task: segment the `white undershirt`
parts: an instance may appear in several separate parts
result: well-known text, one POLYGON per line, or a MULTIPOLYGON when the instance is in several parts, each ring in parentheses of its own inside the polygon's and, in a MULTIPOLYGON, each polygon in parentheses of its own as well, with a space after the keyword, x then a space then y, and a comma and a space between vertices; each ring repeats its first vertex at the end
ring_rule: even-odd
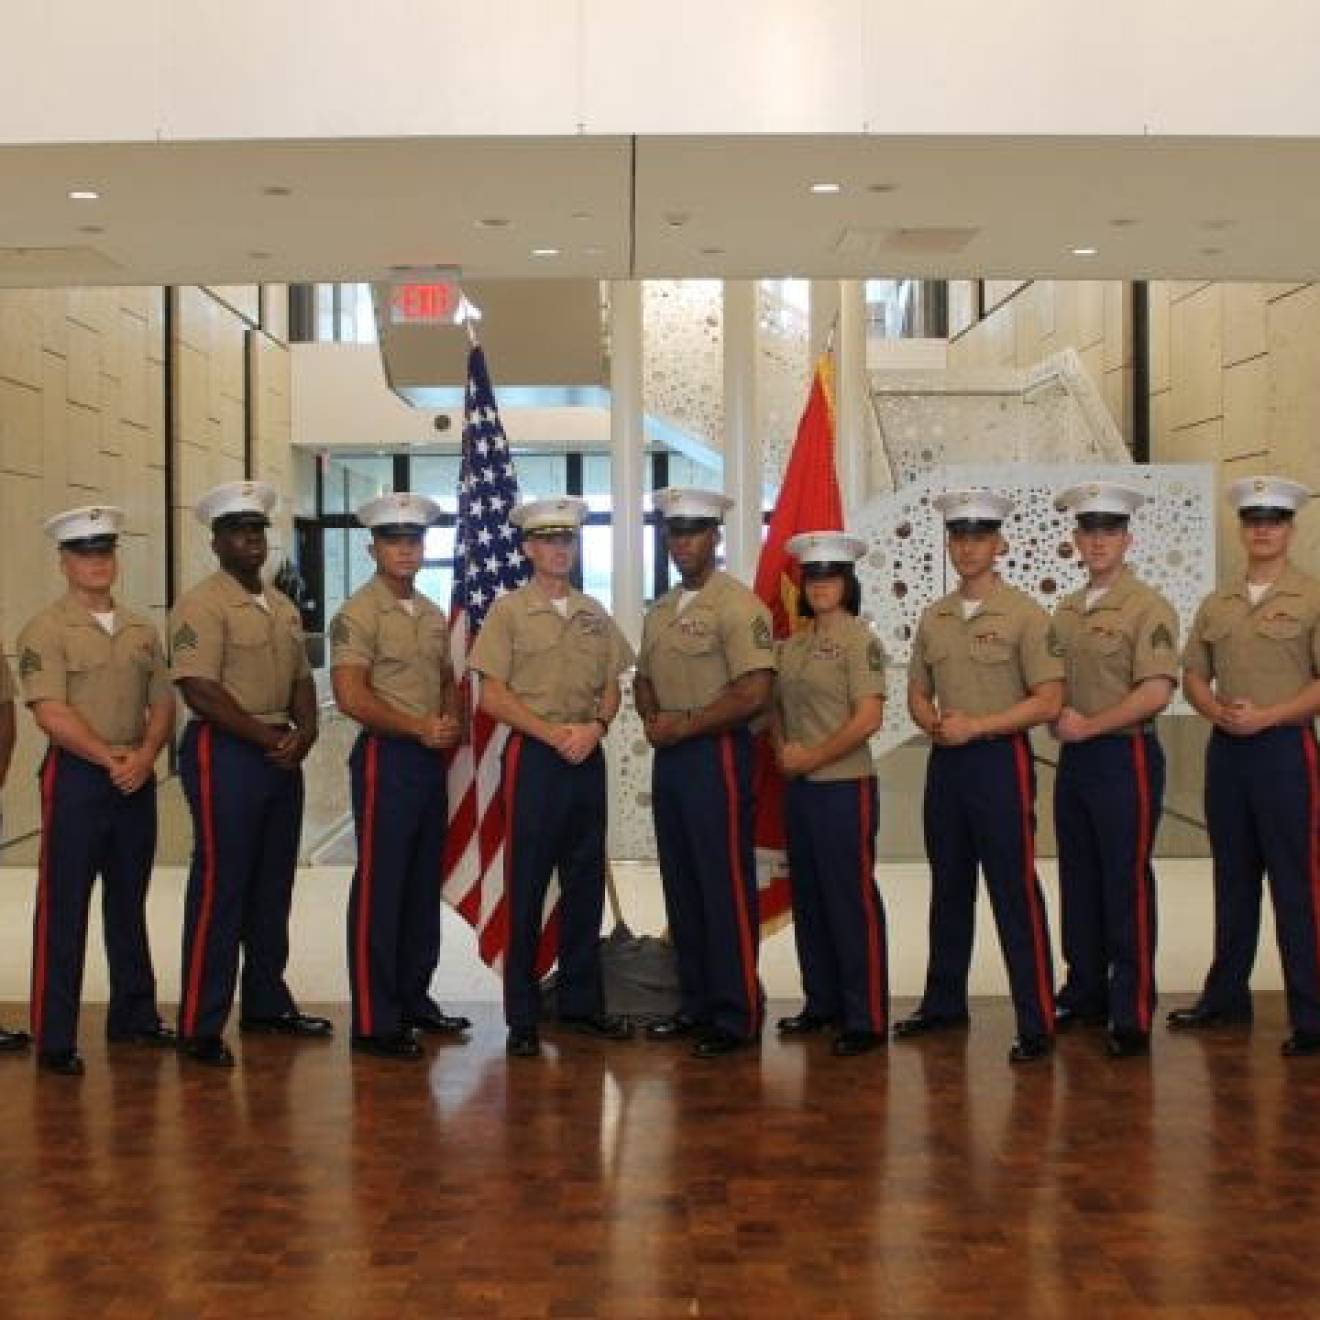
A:
POLYGON ((115 614, 114 609, 107 612, 101 612, 91 611, 92 616, 107 634, 113 635, 114 630, 115 614))
POLYGON ((700 591, 693 591, 686 589, 681 589, 678 600, 676 612, 681 614, 698 595, 700 591))
POLYGON ((264 611, 270 614, 270 604, 264 592, 257 594, 250 594, 252 601, 264 611))
POLYGON ((979 600, 962 600, 961 607, 964 621, 968 621, 973 618, 982 606, 983 602, 979 600))
POLYGON ((568 615, 569 599, 565 597, 552 598, 551 603, 560 616, 566 619, 568 615))
POLYGON ((1085 601, 1087 610, 1092 609, 1100 599, 1106 595, 1109 589, 1108 587, 1102 587, 1089 589, 1086 593, 1085 601))
POLYGON ((1274 584, 1272 583, 1252 583, 1248 582, 1246 585, 1250 602, 1252 606, 1257 605, 1265 596, 1274 584))

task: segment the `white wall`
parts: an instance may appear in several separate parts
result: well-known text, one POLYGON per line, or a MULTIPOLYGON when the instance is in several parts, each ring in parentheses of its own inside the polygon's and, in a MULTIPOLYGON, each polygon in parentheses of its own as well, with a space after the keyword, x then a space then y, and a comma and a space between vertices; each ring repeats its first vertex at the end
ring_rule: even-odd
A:
POLYGON ((46 0, 40 5, 7 5, 0 54, 0 141, 23 142, 528 134, 864 132, 918 134, 1310 135, 1320 132, 1320 85, 1314 77, 1320 10, 1311 0, 1266 0, 1249 12, 1231 0, 997 0, 948 0, 919 6, 880 0, 751 0, 490 0, 483 5, 437 0, 233 0, 225 5, 153 0, 46 0))

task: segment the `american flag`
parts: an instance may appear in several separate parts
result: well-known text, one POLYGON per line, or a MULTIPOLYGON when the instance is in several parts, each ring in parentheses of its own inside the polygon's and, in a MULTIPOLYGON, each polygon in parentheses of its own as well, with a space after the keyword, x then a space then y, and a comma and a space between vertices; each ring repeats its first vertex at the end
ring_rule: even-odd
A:
MULTIPOLYGON (((474 346, 469 353, 450 618, 451 654, 471 737, 452 754, 447 779, 449 821, 443 863, 442 893, 446 901, 475 928, 481 959, 498 970, 507 944, 509 926, 504 883, 505 820, 500 786, 502 750, 509 732, 476 707, 476 687, 466 666, 467 656, 496 597, 526 582, 530 570, 508 515, 519 500, 516 476, 481 346, 474 346)), ((555 953, 554 922, 549 918, 543 928, 540 971, 547 971, 555 953)), ((548 898, 548 915, 553 918, 554 907, 548 898)))

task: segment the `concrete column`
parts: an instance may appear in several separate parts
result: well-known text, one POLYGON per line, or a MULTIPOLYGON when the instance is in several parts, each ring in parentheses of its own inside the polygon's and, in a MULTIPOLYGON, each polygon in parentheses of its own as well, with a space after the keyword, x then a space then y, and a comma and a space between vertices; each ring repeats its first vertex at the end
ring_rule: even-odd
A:
POLYGON ((612 524, 612 610, 619 627, 635 647, 640 639, 643 608, 643 535, 644 425, 642 375, 643 352, 641 284, 635 280, 610 282, 611 344, 610 375, 611 404, 610 411, 612 524))
POLYGON ((753 578, 760 549, 761 507, 763 495, 762 448, 756 413, 756 379, 758 336, 757 286, 754 281, 724 281, 723 296, 724 450, 723 459, 724 491, 736 501, 725 521, 725 551, 728 571, 747 583, 753 578))

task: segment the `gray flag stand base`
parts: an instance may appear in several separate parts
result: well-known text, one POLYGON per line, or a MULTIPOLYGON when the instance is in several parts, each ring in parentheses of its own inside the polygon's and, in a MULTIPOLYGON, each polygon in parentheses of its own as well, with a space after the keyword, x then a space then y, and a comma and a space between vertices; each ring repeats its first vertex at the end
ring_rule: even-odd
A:
MULTIPOLYGON (((601 940, 600 955, 605 1011, 641 1023, 674 1014, 680 1006, 675 954, 667 937, 635 936, 624 918, 612 871, 607 864, 606 893, 614 924, 610 934, 601 940)), ((558 972, 553 972, 542 984, 542 1016, 555 1017, 557 1004, 556 987, 558 972)))

